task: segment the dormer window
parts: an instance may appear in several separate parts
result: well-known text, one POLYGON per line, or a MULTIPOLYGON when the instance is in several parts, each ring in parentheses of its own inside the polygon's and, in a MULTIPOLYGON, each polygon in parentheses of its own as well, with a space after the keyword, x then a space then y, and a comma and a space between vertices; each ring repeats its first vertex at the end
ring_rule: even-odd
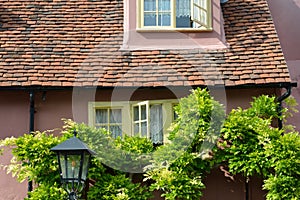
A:
POLYGON ((137 3, 138 15, 137 20, 139 29, 151 29, 155 30, 160 29, 176 29, 207 30, 212 30, 211 4, 211 0, 137 0, 138 4, 137 3))
POLYGON ((149 50, 194 49, 224 49, 228 48, 225 38, 224 23, 223 21, 220 0, 124 0, 124 26, 123 43, 121 47, 122 50, 149 50))

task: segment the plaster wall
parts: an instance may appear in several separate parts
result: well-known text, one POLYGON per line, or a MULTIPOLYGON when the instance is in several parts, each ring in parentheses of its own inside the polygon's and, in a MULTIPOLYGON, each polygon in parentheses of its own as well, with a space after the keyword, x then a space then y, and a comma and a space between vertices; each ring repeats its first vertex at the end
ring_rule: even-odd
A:
POLYGON ((300 28, 299 24, 300 14, 300 0, 268 0, 269 7, 272 15, 273 19, 280 41, 286 61, 296 60, 300 60, 300 53, 299 49, 300 43, 300 28))

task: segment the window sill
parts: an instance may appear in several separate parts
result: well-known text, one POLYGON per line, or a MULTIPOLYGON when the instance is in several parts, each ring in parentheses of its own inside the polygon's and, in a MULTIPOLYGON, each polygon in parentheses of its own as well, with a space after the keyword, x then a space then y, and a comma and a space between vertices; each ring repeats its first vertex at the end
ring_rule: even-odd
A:
POLYGON ((186 28, 160 28, 162 29, 156 28, 137 28, 136 31, 139 32, 194 32, 192 33, 197 32, 212 32, 213 30, 213 28, 205 29, 186 28))

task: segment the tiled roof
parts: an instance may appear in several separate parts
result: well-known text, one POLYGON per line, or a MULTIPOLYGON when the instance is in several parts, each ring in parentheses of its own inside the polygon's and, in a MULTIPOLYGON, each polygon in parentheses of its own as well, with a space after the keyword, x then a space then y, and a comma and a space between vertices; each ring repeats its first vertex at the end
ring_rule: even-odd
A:
POLYGON ((120 51, 123 35, 123 0, 30 0, 0 0, 0 86, 109 86, 181 86, 185 85, 194 86, 224 84, 228 86, 236 86, 248 84, 290 83, 288 70, 284 60, 279 41, 271 17, 266 0, 229 0, 223 7, 226 38, 229 45, 229 49, 217 50, 160 50, 120 51))

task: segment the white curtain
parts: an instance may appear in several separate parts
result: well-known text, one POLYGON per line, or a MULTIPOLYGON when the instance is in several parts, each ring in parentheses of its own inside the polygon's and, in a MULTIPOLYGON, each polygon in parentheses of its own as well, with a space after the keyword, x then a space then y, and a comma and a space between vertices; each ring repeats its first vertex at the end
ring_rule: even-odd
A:
POLYGON ((191 0, 176 0, 176 17, 189 17, 191 14, 191 0))
POLYGON ((110 112, 110 124, 111 124, 109 129, 110 129, 111 134, 112 132, 112 137, 116 138, 117 137, 119 136, 122 137, 122 125, 121 127, 122 121, 122 114, 121 109, 111 109, 110 112))
POLYGON ((169 26, 171 23, 171 0, 144 0, 144 26, 169 26))
POLYGON ((144 11, 155 11, 156 9, 156 0, 144 0, 144 11))
POLYGON ((162 105, 160 104, 156 105, 152 105, 150 108, 150 136, 153 143, 156 144, 163 143, 163 120, 162 105))
POLYGON ((102 123, 101 124, 109 122, 108 121, 108 110, 106 109, 97 109, 96 112, 96 124, 102 123))
POLYGON ((158 0, 158 5, 159 11, 170 11, 171 9, 171 0, 158 0))
MULTIPOLYGON (((191 6, 191 0, 176 0, 176 15, 177 17, 184 16, 190 16, 191 6)), ((158 0, 158 5, 159 11, 163 11, 170 10, 171 8, 171 0, 158 0)), ((156 0, 144 0, 144 10, 147 11, 155 11, 156 9, 156 0)))

